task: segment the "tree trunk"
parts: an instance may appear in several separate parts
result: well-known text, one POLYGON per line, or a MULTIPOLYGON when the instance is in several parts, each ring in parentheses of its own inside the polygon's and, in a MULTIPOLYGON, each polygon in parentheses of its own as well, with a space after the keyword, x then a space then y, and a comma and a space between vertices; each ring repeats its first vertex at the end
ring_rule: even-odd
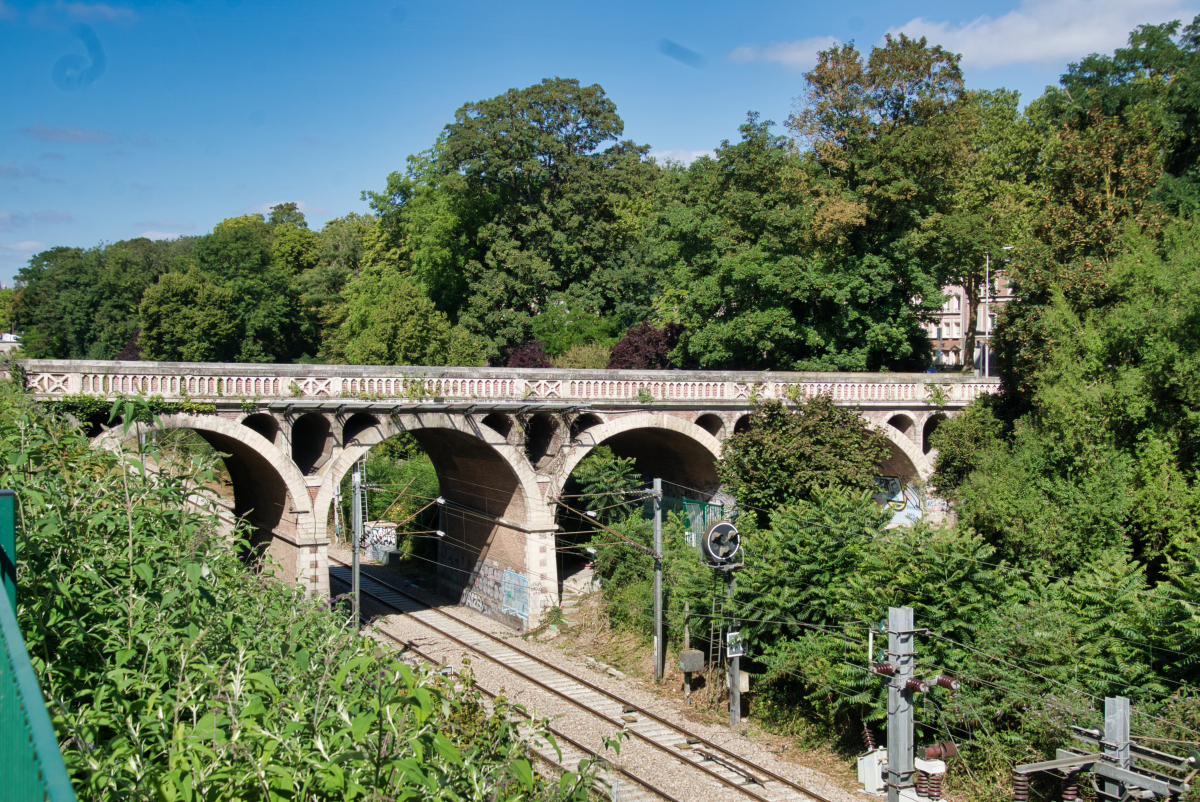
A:
POLYGON ((974 357, 974 351, 976 339, 977 314, 980 292, 980 277, 976 273, 964 277, 964 301, 967 305, 967 315, 963 341, 963 373, 973 372, 975 368, 974 357))

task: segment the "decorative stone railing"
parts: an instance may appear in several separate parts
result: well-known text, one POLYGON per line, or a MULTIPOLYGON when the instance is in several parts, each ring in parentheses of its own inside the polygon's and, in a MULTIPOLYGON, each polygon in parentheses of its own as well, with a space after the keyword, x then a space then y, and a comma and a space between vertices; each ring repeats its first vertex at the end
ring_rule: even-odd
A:
POLYGON ((949 374, 727 372, 723 371, 639 371, 283 365, 28 360, 24 363, 27 386, 39 397, 52 398, 80 394, 109 397, 137 393, 172 400, 188 398, 233 403, 244 401, 362 399, 403 402, 426 400, 553 401, 622 406, 684 405, 719 406, 746 406, 763 399, 800 399, 828 393, 838 404, 872 406, 963 405, 980 395, 998 390, 998 380, 949 374))

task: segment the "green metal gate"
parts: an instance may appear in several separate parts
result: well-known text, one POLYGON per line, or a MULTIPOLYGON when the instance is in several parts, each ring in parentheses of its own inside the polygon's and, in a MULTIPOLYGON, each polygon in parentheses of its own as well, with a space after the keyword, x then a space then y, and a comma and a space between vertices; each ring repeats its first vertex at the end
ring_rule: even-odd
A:
POLYGON ((15 524, 15 496, 12 490, 0 490, 0 567, 5 593, 0 602, 0 802, 73 802, 75 798, 48 713, 16 619, 15 524))

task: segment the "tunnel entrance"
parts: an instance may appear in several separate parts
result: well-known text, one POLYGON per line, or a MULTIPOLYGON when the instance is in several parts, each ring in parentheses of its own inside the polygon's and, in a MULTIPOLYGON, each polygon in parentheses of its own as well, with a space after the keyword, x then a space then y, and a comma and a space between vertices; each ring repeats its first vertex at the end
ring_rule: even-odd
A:
MULTIPOLYGON (((267 458, 235 436, 217 431, 181 426, 145 431, 145 438, 153 444, 146 453, 155 463, 153 470, 178 474, 192 470, 196 460, 212 461, 212 477, 197 490, 215 503, 221 531, 229 535, 240 522, 249 527, 249 550, 239 555, 247 562, 257 563, 265 552, 269 550, 277 532, 295 540, 297 536, 295 521, 289 512, 295 505, 290 499, 286 482, 267 458)), ((282 550, 276 557, 285 569, 295 568, 296 556, 287 550, 282 550)), ((138 438, 131 432, 121 445, 126 454, 138 454, 138 438)))
MULTIPOLYGON (((567 616, 574 596, 593 586, 596 572, 608 570, 605 565, 596 563, 597 555, 606 552, 591 545, 615 539, 595 526, 594 522, 624 527, 648 537, 654 509, 647 496, 654 478, 662 479, 664 521, 669 513, 682 511, 684 497, 696 500, 710 500, 718 493, 720 484, 716 469, 716 459, 706 446, 686 434, 670 429, 641 426, 603 438, 575 467, 563 486, 563 502, 579 514, 561 508, 558 513, 557 558, 559 589, 567 616)), ((629 559, 641 559, 640 555, 630 552, 629 559)))
MULTIPOLYGON (((387 547, 365 555, 389 561, 421 586, 523 631, 533 615, 533 596, 539 576, 529 571, 526 495, 518 477, 504 456, 485 438, 495 434, 488 421, 480 422, 477 432, 458 429, 449 417, 413 416, 396 422, 402 431, 378 442, 390 424, 370 425, 355 432, 356 441, 345 440, 352 454, 365 452, 352 446, 375 442, 365 454, 366 520, 391 533, 380 532, 387 547)), ((339 463, 341 493, 330 512, 329 527, 344 549, 350 537, 352 456, 339 463)))

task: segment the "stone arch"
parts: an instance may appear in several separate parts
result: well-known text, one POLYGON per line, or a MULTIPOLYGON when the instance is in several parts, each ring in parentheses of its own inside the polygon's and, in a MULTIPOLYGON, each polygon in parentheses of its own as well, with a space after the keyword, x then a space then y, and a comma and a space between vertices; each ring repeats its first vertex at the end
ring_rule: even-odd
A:
POLYGON ((725 427, 725 423, 720 415, 713 413, 708 413, 700 415, 696 420, 695 423, 716 438, 720 438, 724 431, 725 427))
POLYGON ((513 420, 511 416, 501 412, 491 412, 482 419, 482 424, 489 427, 506 439, 510 436, 513 428, 513 420))
POLYGON ((360 412, 353 415, 343 423, 342 432, 342 443, 343 447, 355 441, 359 435, 370 428, 378 426, 379 422, 378 418, 374 415, 360 412))
POLYGON ((926 483, 934 471, 919 446, 894 427, 888 424, 870 423, 872 427, 883 433, 889 442, 889 455, 881 466, 881 474, 901 476, 903 479, 906 473, 913 479, 926 483))
POLYGON ((328 417, 318 412, 308 412, 295 419, 291 424, 289 437, 292 459, 303 474, 315 474, 331 455, 333 437, 331 424, 328 417))
POLYGON ((927 417, 922 426, 921 449, 923 454, 928 454, 933 450, 930 440, 932 435, 943 422, 948 420, 949 416, 942 412, 935 412, 927 417))
POLYGON ((571 439, 576 440, 582 436, 588 430, 603 424, 603 420, 598 414, 588 412, 577 415, 571 423, 570 427, 571 439))
MULTIPOLYGON (((310 563, 324 560, 305 560, 306 549, 315 554, 324 549, 324 529, 314 518, 305 479, 286 454, 257 431, 234 420, 218 416, 179 413, 159 416, 161 427, 139 422, 130 432, 158 429, 192 429, 217 450, 230 456, 224 460, 234 486, 234 515, 248 522, 253 528, 252 543, 266 550, 280 565, 284 578, 302 581, 315 592, 328 590, 324 580, 310 563)), ((93 443, 112 450, 126 437, 122 427, 114 427, 94 438, 93 443)))
POLYGON ((257 432, 274 445, 278 442, 278 436, 280 428, 278 420, 272 415, 268 413, 253 413, 242 419, 241 424, 257 432))
POLYGON ((887 424, 893 427, 915 442, 915 438, 917 431, 916 426, 912 418, 908 414, 899 413, 893 415, 887 420, 887 424))
POLYGON ((529 417, 525 425, 525 452, 530 463, 535 469, 546 467, 558 454, 564 439, 562 421, 555 415, 548 412, 537 412, 529 417))
POLYGON ((745 431, 750 427, 751 413, 745 413, 736 419, 733 429, 733 433, 737 434, 745 431))
POLYGON ((715 466, 703 464, 707 459, 713 463, 720 458, 721 444, 712 434, 696 424, 665 413, 641 412, 621 416, 584 432, 577 447, 568 454, 560 471, 557 486, 552 489, 557 493, 578 464, 594 447, 602 444, 609 445, 619 456, 634 455, 643 458, 634 451, 641 450, 651 463, 645 469, 679 477, 661 476, 684 485, 706 491, 711 488, 700 486, 706 482, 716 489, 715 466), (680 464, 689 458, 702 464, 688 466, 680 464))
POLYGON ((321 483, 313 503, 315 515, 324 523, 330 514, 331 505, 343 479, 355 463, 374 446, 402 432, 412 435, 432 461, 439 480, 439 493, 443 500, 439 529, 446 533, 438 544, 438 591, 521 630, 532 624, 558 587, 552 550, 554 521, 545 508, 537 477, 525 458, 523 447, 510 444, 500 433, 470 416, 441 413, 412 413, 386 418, 362 430, 320 469, 321 483), (526 619, 506 612, 500 586, 506 571, 521 575, 529 582, 530 606, 526 619))

